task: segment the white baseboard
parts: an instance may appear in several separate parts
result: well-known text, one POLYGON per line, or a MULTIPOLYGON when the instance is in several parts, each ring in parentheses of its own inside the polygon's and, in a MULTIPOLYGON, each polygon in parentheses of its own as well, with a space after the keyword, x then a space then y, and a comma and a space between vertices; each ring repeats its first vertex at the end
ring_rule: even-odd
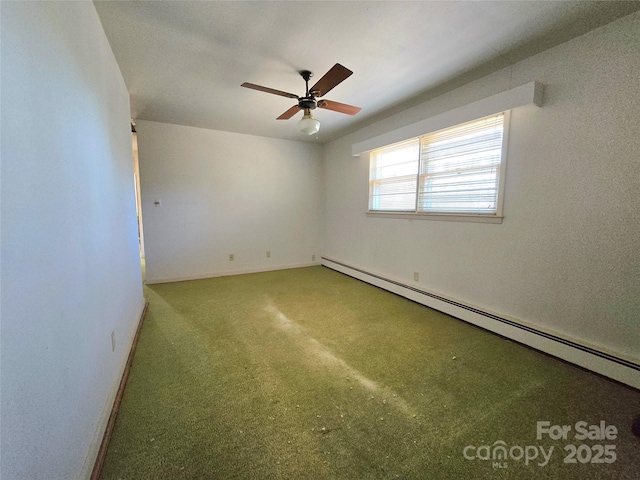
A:
POLYGON ((264 268, 254 268, 231 270, 225 271, 211 272, 206 274, 198 275, 171 277, 148 278, 144 281, 146 285, 166 283, 194 280, 244 274, 257 273, 307 267, 320 265, 320 262, 306 262, 302 263, 272 266, 264 268))
POLYGON ((453 299, 419 289, 391 278, 364 270, 323 256, 320 263, 327 267, 381 288, 495 333, 620 382, 640 390, 640 362, 636 359, 629 359, 615 353, 609 353, 554 332, 544 331, 520 321, 495 314, 453 299))

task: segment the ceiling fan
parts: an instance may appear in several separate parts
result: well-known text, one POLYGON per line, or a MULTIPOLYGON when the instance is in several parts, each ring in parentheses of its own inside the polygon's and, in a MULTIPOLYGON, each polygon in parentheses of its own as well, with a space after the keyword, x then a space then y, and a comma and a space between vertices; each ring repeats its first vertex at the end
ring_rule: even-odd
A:
POLYGON ((304 110, 304 116, 298 123, 298 127, 302 133, 309 135, 319 132, 320 122, 312 116, 311 111, 317 107, 350 115, 356 115, 362 108, 333 101, 317 98, 324 96, 332 89, 350 76, 353 72, 345 67, 337 63, 314 85, 309 89, 309 81, 313 74, 311 71, 305 70, 299 72, 306 84, 306 92, 304 96, 300 97, 295 94, 273 89, 250 83, 245 82, 240 86, 260 91, 290 98, 297 99, 298 103, 276 118, 282 120, 290 119, 300 110, 304 110))

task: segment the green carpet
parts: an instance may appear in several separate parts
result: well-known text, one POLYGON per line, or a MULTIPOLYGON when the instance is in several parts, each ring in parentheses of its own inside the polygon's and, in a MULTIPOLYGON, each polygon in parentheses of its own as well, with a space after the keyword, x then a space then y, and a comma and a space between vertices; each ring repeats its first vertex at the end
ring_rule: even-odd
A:
POLYGON ((103 479, 396 479, 517 479, 528 478, 605 479, 640 479, 640 440, 630 433, 631 418, 640 413, 639 392, 504 339, 446 315, 322 267, 315 267, 150 286, 145 289, 149 307, 103 471, 103 479), (614 425, 619 430, 615 440, 575 440, 575 423, 614 425), (567 440, 535 439, 538 420, 571 427, 567 440), (502 441, 513 455, 505 460, 483 460, 496 441, 502 441), (577 447, 576 463, 563 463, 571 448, 577 447), (540 448, 553 449, 546 466, 540 448), (590 463, 612 458, 616 456, 614 463, 590 463))

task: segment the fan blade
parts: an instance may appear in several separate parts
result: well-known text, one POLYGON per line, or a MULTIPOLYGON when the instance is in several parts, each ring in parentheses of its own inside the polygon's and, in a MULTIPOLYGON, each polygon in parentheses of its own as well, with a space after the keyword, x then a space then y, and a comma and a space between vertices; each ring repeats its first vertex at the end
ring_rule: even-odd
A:
POLYGON ((358 107, 329 100, 320 100, 316 103, 318 107, 350 115, 354 115, 361 111, 361 107, 358 107))
POLYGON ((321 97, 327 94, 332 89, 351 75, 354 72, 339 64, 335 64, 314 86, 309 89, 310 93, 317 97, 321 97))
POLYGON ((245 82, 240 86, 260 91, 290 98, 298 99, 298 96, 294 94, 257 85, 250 83, 245 82))
POLYGON ((282 120, 289 119, 295 115, 300 109, 298 105, 295 105, 289 109, 277 118, 277 120, 282 120))

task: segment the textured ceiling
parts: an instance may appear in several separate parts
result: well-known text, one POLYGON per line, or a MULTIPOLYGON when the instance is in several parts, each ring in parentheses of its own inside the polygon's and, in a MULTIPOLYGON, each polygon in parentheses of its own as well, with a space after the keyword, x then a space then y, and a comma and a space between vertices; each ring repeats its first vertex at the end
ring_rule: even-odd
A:
POLYGON ((422 1, 396 2, 235 1, 231 2, 205 1, 94 1, 130 94, 133 118, 286 139, 327 142, 455 84, 490 73, 640 9, 640 2, 535 1, 515 2, 422 1), (355 72, 327 95, 327 99, 363 107, 355 117, 320 109, 313 111, 321 123, 320 133, 307 138, 296 130, 301 113, 288 121, 275 118, 295 104, 295 100, 239 87, 244 81, 302 95, 305 84, 297 72, 304 69, 314 71, 316 81, 337 62, 355 72))

